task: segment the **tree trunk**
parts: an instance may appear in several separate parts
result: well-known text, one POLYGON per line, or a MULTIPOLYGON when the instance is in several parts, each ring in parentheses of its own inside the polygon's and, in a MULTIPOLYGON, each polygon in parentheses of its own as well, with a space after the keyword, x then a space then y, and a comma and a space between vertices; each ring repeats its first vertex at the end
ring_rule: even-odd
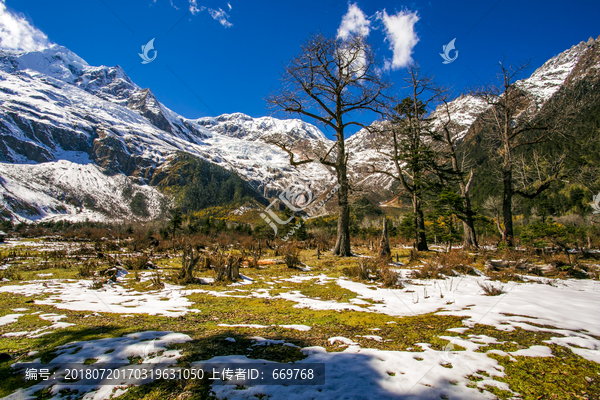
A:
POLYGON ((385 216, 383 219, 382 236, 380 242, 379 257, 384 258, 392 257, 391 256, 391 252, 389 242, 389 237, 387 225, 387 219, 385 216))
MULTIPOLYGON (((340 200, 339 210, 337 232, 337 237, 335 246, 333 251, 333 255, 347 257, 352 256, 350 244, 349 219, 350 209, 346 198, 345 204, 340 204, 342 203, 340 200)), ((340 188, 340 192, 342 191, 340 188)))
POLYGON ((474 226, 473 213, 471 207, 469 193, 464 193, 463 198, 464 196, 465 212, 465 217, 463 221, 464 237, 464 249, 475 248, 479 248, 477 238, 474 226))
MULTIPOLYGON (((473 217, 474 213, 473 213, 469 194, 471 185, 471 181, 473 177, 473 171, 471 171, 471 178, 466 186, 461 179, 460 186, 461 192, 465 209, 465 218, 463 219, 464 239, 464 248, 479 248, 477 240, 473 217)), ((458 172, 458 167, 454 169, 458 172)))
POLYGON ((503 203, 502 205, 504 229, 503 236, 503 240, 505 244, 512 247, 513 245, 513 238, 512 207, 513 188, 512 185, 512 170, 509 166, 508 168, 505 167, 503 174, 503 203))
POLYGON ((463 222, 464 238, 464 248, 467 249, 478 248, 478 244, 475 231, 472 217, 468 216, 463 222))
MULTIPOLYGON (((340 187, 338 191, 338 202, 339 208, 337 237, 333 251, 333 255, 344 257, 351 257, 352 253, 350 249, 350 206, 348 203, 348 195, 350 191, 350 185, 348 181, 347 162, 346 151, 344 147, 344 132, 341 128, 337 133, 338 144, 337 142, 338 151, 335 169, 340 187)), ((341 116, 337 122, 337 126, 343 126, 341 116)))
POLYGON ((337 236, 336 243, 333 252, 334 255, 338 256, 347 257, 352 256, 350 242, 350 236, 349 227, 350 219, 349 192, 349 185, 346 166, 346 158, 342 140, 338 147, 339 152, 336 170, 339 185, 338 196, 339 213, 338 217, 337 236))
POLYGON ((415 244, 414 246, 417 251, 428 251, 428 249, 425 232, 424 216, 420 200, 417 194, 413 192, 413 210, 415 217, 415 244))

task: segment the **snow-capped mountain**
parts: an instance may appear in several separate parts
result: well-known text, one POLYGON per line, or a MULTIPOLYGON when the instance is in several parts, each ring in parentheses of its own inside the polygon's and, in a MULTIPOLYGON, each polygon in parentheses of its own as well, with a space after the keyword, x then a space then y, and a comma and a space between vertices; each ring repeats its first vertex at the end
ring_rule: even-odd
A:
MULTIPOLYGON (((78 219, 125 218, 134 216, 131 205, 133 196, 142 196, 148 207, 147 218, 157 217, 171 200, 151 185, 156 171, 164 171, 180 151, 236 172, 262 196, 273 197, 298 177, 307 177, 316 188, 329 182, 330 174, 320 164, 308 164, 298 168, 289 166, 288 155, 277 147, 267 143, 265 139, 278 135, 306 144, 305 148, 329 148, 333 143, 315 126, 297 119, 253 118, 240 113, 226 114, 212 118, 188 119, 177 114, 161 104, 151 90, 138 87, 120 67, 92 66, 63 46, 54 46, 45 50, 32 52, 0 51, 0 204, 0 208, 22 219, 63 218, 78 219)), ((578 44, 546 62, 519 85, 546 102, 563 87, 600 71, 600 38, 578 44)), ((382 191, 390 188, 393 179, 371 173, 371 165, 382 157, 375 148, 373 134, 363 130, 348 139, 349 171, 354 184, 382 191)), ((488 106, 471 96, 463 95, 448 104, 452 120, 460 125, 458 139, 469 135, 479 116, 488 106)), ((445 116, 445 109, 438 108, 431 116, 445 116)))
MULTIPOLYGON (((600 35, 595 41, 592 37, 586 42, 581 42, 547 61, 527 78, 516 82, 522 89, 531 93, 541 106, 549 100, 563 87, 570 85, 588 76, 600 74, 600 35)), ((389 189, 394 179, 381 175, 364 175, 363 171, 368 171, 374 163, 381 167, 383 158, 376 148, 376 135, 364 129, 349 138, 347 146, 348 150, 351 154, 351 170, 355 176, 362 184, 371 188, 389 189)), ((473 96, 463 94, 448 103, 448 111, 444 105, 439 106, 429 115, 433 120, 433 126, 441 127, 441 120, 448 121, 448 112, 453 123, 457 124, 458 128, 455 139, 459 141, 472 132, 478 117, 490 107, 482 100, 473 96)), ((392 168, 391 164, 387 167, 392 168)))
POLYGON ((201 118, 195 121, 212 132, 231 137, 253 141, 259 140, 269 134, 276 133, 284 133, 291 136, 295 139, 307 139, 328 141, 326 137, 319 129, 312 125, 298 119, 282 120, 269 117, 253 118, 247 115, 240 113, 224 114, 214 118, 210 117, 201 118))
MULTIPOLYGON (((0 51, 0 147, 2 204, 13 213, 27 219, 37 219, 59 214, 82 213, 87 199, 99 196, 91 186, 80 184, 79 165, 96 170, 95 181, 104 180, 98 187, 106 187, 107 207, 96 207, 99 211, 117 218, 132 216, 127 212, 130 196, 124 197, 119 187, 132 186, 135 192, 144 192, 151 206, 161 202, 151 200, 163 196, 147 185, 157 167, 164 165, 178 152, 185 152, 235 171, 263 195, 274 195, 303 172, 290 167, 285 152, 260 140, 262 135, 276 133, 310 141, 329 141, 316 127, 299 120, 280 120, 268 117, 254 119, 242 114, 225 115, 215 118, 187 119, 173 112, 160 103, 149 89, 142 89, 133 83, 120 67, 92 67, 65 47, 55 46, 48 49, 29 53, 10 51, 0 51), (28 164, 27 171, 21 175, 7 172, 19 170, 16 164, 28 164), (61 180, 48 173, 49 169, 63 170, 61 180), (32 194, 40 191, 38 198, 32 194), (46 186, 37 184, 46 181, 46 186)), ((154 216, 160 211, 155 208, 149 213, 154 216)))

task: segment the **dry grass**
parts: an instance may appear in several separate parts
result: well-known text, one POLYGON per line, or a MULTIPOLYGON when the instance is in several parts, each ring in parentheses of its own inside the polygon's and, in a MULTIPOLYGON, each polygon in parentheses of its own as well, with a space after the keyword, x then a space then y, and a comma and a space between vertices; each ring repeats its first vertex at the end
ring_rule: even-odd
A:
POLYGON ((150 279, 152 289, 153 288, 159 290, 164 288, 165 286, 164 281, 163 283, 162 278, 158 270, 155 270, 154 274, 152 275, 150 279))
POLYGON ((384 287, 388 287, 403 288, 404 286, 400 274, 389 268, 389 259, 362 258, 359 263, 359 265, 354 265, 349 267, 345 267, 342 271, 348 277, 364 281, 369 280, 374 280, 381 281, 384 287))
POLYGON ((85 262, 79 267, 78 268, 78 276, 84 278, 86 278, 94 276, 94 269, 92 268, 92 264, 89 262, 85 262))
POLYGON ((500 295, 505 293, 504 289, 503 291, 503 286, 495 286, 490 283, 481 283, 480 281, 479 285, 482 289, 483 290, 485 295, 488 296, 495 296, 500 295))
POLYGON ((97 290, 102 288, 104 283, 105 283, 105 280, 98 277, 94 277, 92 284, 88 287, 93 290, 97 290))
POLYGON ((139 256, 135 257, 128 257, 124 259, 123 263, 125 268, 129 270, 143 270, 148 269, 148 264, 149 260, 148 256, 144 254, 144 255, 139 256))
POLYGON ((404 288, 405 286, 403 282, 399 273, 394 271, 388 267, 381 267, 378 271, 379 278, 382 282, 384 287, 404 288))
POLYGON ((470 255, 468 252, 461 250, 454 250, 444 253, 440 253, 436 258, 436 262, 441 266, 450 268, 462 273, 467 273, 472 268, 469 266, 475 262, 475 256, 470 255))
POLYGON ((411 271, 410 276, 411 278, 420 279, 441 279, 445 277, 444 271, 448 272, 452 269, 446 267, 446 268, 440 266, 435 263, 426 263, 418 269, 411 271))
POLYGON ((376 259, 368 258, 360 258, 359 265, 355 265, 348 267, 342 269, 343 274, 351 278, 355 278, 359 280, 368 280, 376 277, 378 267, 376 259))
POLYGON ((282 257, 287 267, 290 268, 298 269, 301 262, 300 257, 300 250, 294 245, 288 245, 281 249, 282 257))

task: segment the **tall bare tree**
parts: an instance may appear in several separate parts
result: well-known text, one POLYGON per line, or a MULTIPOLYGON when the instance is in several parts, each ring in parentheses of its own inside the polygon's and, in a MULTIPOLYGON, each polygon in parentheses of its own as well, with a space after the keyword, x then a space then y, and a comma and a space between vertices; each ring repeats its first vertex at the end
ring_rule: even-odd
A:
POLYGON ((335 143, 330 149, 319 152, 313 156, 303 155, 301 160, 295 160, 293 143, 285 140, 270 141, 289 153, 291 165, 296 166, 317 160, 323 164, 334 168, 339 186, 338 197, 339 211, 336 242, 333 253, 340 256, 351 256, 349 224, 350 220, 349 194, 350 188, 347 171, 348 157, 345 146, 347 128, 353 125, 366 128, 357 117, 361 112, 370 112, 381 113, 388 99, 386 92, 392 85, 382 74, 373 50, 363 37, 355 35, 345 39, 326 37, 321 34, 313 34, 301 47, 301 52, 286 65, 281 78, 281 87, 267 97, 267 101, 273 108, 292 114, 308 116, 335 132, 335 143))
POLYGON ((515 175, 517 156, 520 152, 531 149, 531 146, 547 141, 564 127, 564 121, 559 118, 559 114, 568 115, 556 105, 543 108, 543 101, 529 90, 517 79, 523 72, 529 68, 529 62, 522 63, 516 67, 507 66, 501 61, 500 70, 495 83, 472 90, 471 94, 485 101, 491 107, 480 116, 487 145, 499 163, 502 185, 502 216, 503 224, 502 239, 507 245, 512 246, 514 237, 513 222, 513 198, 516 194, 529 199, 534 198, 549 187, 551 183, 560 178, 559 168, 552 168, 554 173, 544 176, 540 175, 538 180, 529 185, 517 189, 515 185, 515 175))
POLYGON ((409 96, 404 99, 386 116, 386 120, 378 127, 381 138, 378 151, 387 161, 391 161, 393 165, 392 169, 374 167, 374 172, 379 173, 392 177, 400 182, 404 191, 410 195, 413 208, 415 237, 414 246, 419 251, 428 250, 425 232, 425 224, 423 206, 425 196, 435 185, 444 167, 439 152, 441 137, 440 133, 435 129, 429 116, 431 110, 442 98, 447 90, 436 84, 431 76, 421 74, 420 67, 416 64, 409 66, 406 82, 410 91, 409 96))
POLYGON ((452 119, 452 115, 449 108, 449 105, 446 99, 443 99, 443 107, 442 111, 445 115, 440 117, 441 126, 443 133, 446 151, 450 159, 452 171, 456 174, 460 191, 460 196, 462 199, 460 206, 460 211, 456 216, 463 222, 464 238, 464 248, 478 248, 477 238, 474 225, 474 211, 471 203, 470 192, 472 185, 474 174, 472 167, 467 179, 465 175, 465 166, 464 162, 459 162, 459 157, 457 147, 457 124, 452 119))

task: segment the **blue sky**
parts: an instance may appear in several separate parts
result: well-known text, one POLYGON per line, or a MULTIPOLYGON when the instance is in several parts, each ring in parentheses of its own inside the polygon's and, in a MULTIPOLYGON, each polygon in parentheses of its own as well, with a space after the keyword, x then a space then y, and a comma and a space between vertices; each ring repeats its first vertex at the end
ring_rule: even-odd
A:
MULTIPOLYGON (((301 42, 313 31, 335 36, 350 5, 347 1, 321 0, 315 1, 177 0, 69 0, 53 1, 31 0, 0 0, 6 4, 4 12, 26 21, 47 36, 47 40, 69 48, 92 65, 120 65, 139 86, 150 88, 161 102, 179 114, 191 118, 241 111, 256 118, 271 114, 264 100, 270 89, 277 87, 282 64, 299 52, 301 42), (145 66, 140 58, 141 46, 153 38, 158 57, 145 66)), ((404 50, 440 83, 453 87, 456 96, 467 87, 489 80, 497 71, 498 61, 505 57, 507 61, 517 63, 525 59, 533 59, 531 72, 547 60, 575 44, 600 35, 600 1, 522 1, 513 0, 439 1, 357 1, 352 3, 369 21, 369 40, 377 47, 379 56, 391 62, 394 56, 381 15, 416 15, 419 20, 413 26, 403 27, 412 31, 414 47, 407 41, 404 50), (442 46, 454 38, 458 57, 451 64, 442 64, 442 46)), ((396 84, 396 93, 401 92, 405 68, 397 66, 387 72, 396 84)))

